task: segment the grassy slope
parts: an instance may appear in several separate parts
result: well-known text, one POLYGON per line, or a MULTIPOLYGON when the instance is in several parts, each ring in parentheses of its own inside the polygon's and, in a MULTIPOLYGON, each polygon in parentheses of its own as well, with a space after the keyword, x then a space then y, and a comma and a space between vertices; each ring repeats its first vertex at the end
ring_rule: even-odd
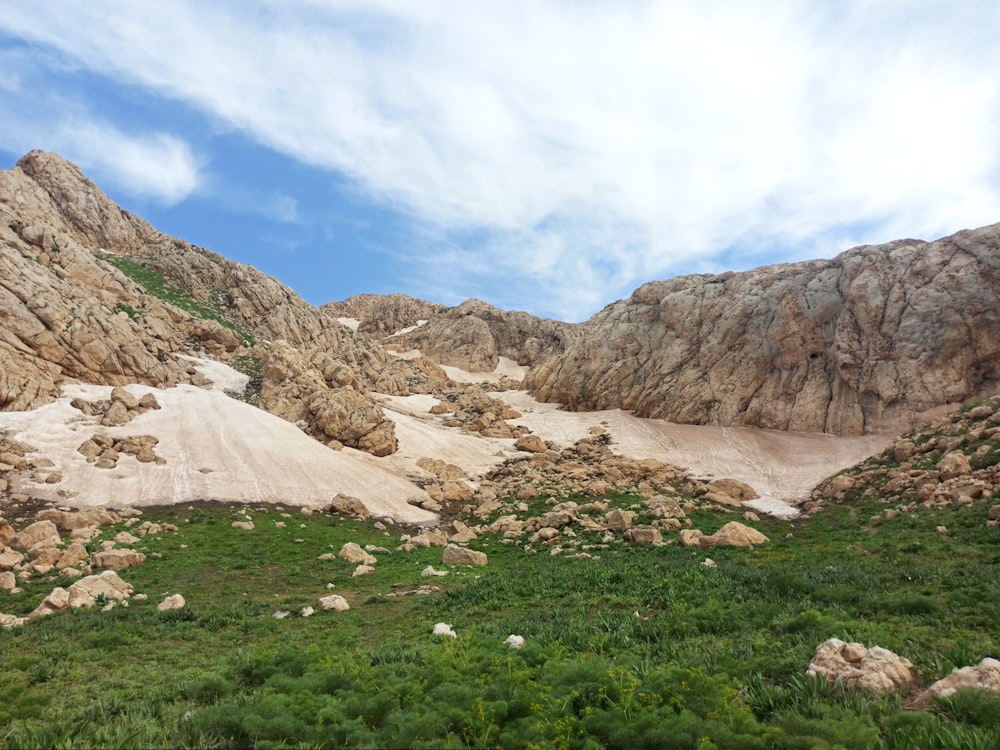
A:
MULTIPOLYGON (((871 529, 857 524, 871 512, 856 501, 831 507, 793 529, 778 521, 757 524, 775 541, 756 550, 713 550, 716 569, 700 565, 706 554, 672 545, 658 548, 612 544, 595 559, 565 559, 484 538, 472 544, 490 554, 487 568, 454 568, 446 578, 419 578, 428 563, 442 569, 440 548, 379 555, 375 574, 352 578, 353 565, 316 559, 350 541, 394 547, 399 542, 360 522, 250 508, 257 528, 247 533, 230 527, 242 509, 192 506, 146 512, 145 519, 178 523, 180 532, 144 538, 150 561, 122 575, 150 599, 108 612, 75 611, 0 633, 0 745, 9 747, 102 746, 304 746, 698 747, 996 747, 1000 706, 993 700, 923 715, 903 711, 905 697, 848 696, 802 676, 816 645, 830 636, 884 646, 910 658, 924 684, 986 656, 996 656, 1000 602, 997 529, 984 527, 985 506, 926 512, 871 529), (296 611, 329 592, 328 582, 353 605, 347 613, 273 619, 276 609, 296 611), (155 603, 178 591, 189 601, 183 611, 159 613, 155 603), (384 594, 430 582, 441 593, 390 599, 384 594), (454 641, 430 635, 435 622, 451 622, 461 637, 454 641), (526 649, 511 652, 501 642, 512 632, 526 636, 526 649)), ((4 596, 2 611, 24 614, 58 581, 38 580, 17 597, 4 596)), ((693 519, 708 534, 729 518, 706 515, 693 519)))

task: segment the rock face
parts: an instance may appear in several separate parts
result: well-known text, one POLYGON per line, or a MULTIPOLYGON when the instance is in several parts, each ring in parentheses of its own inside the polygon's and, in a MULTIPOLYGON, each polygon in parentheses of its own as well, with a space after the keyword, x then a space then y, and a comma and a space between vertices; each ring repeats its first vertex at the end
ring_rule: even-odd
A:
POLYGON ((447 311, 446 306, 417 299, 401 294, 380 295, 372 294, 362 294, 353 296, 341 302, 331 302, 320 306, 321 310, 337 317, 353 318, 359 321, 358 332, 376 340, 395 334, 406 328, 415 327, 447 311))
POLYGON ((492 372, 502 355, 522 365, 530 365, 563 352, 568 341, 574 336, 578 326, 533 316, 520 311, 502 311, 479 300, 471 299, 454 308, 446 308, 399 295, 380 297, 366 295, 341 302, 324 305, 322 309, 349 315, 360 319, 359 332, 380 339, 385 346, 396 351, 407 351, 415 349, 443 364, 474 372, 492 372))
MULTIPOLYGON (((310 392, 299 381, 286 388, 274 381, 265 408, 287 413, 283 391, 293 390, 309 403, 305 420, 311 433, 381 455, 395 450, 395 440, 378 407, 367 399, 365 416, 344 427, 341 416, 356 409, 358 399, 346 403, 335 393, 349 382, 360 395, 370 390, 403 395, 429 381, 427 371, 387 354, 380 346, 356 336, 333 316, 310 305, 275 280, 252 268, 160 233, 143 220, 118 207, 74 166, 55 154, 33 151, 0 177, 0 410, 28 410, 54 399, 63 383, 79 382, 116 385, 139 383, 160 386, 202 381, 189 364, 176 355, 206 353, 223 361, 235 356, 256 360, 267 356, 270 342, 284 341, 299 352, 307 368, 319 372, 310 392)), ((107 416, 111 424, 127 419, 123 406, 112 404, 107 416)))
POLYGON ((920 415, 940 405, 994 393, 1000 380, 1000 224, 929 242, 906 240, 849 250, 831 260, 771 266, 742 273, 689 276, 644 284, 628 299, 611 304, 587 322, 562 355, 536 363, 524 382, 542 401, 559 402, 575 410, 630 409, 642 416, 694 424, 737 425, 854 435, 911 428, 920 415))

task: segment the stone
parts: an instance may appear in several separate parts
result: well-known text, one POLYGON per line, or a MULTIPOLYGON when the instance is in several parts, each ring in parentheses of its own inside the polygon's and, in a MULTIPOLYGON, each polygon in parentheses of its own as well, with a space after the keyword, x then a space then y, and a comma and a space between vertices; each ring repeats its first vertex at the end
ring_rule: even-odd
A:
POLYGON ((959 477, 966 476, 971 473, 972 469, 970 462, 967 456, 960 451, 951 451, 941 458, 936 467, 942 480, 953 479, 959 477))
POLYGON ((94 567, 99 569, 116 571, 140 565, 146 561, 146 556, 144 553, 130 549, 108 549, 95 553, 92 557, 92 563, 94 567))
POLYGON ((521 437, 514 443, 517 450, 535 453, 542 453, 549 449, 542 438, 533 434, 529 434, 521 437))
POLYGON ((24 554, 18 551, 8 548, 4 548, 0 554, 0 571, 9 571, 14 569, 21 564, 24 559, 24 554))
POLYGON ((701 541, 704 536, 703 532, 697 529, 682 529, 679 533, 679 538, 681 546, 686 547, 701 547, 701 541))
POLYGON ((375 568, 373 566, 364 564, 359 564, 352 573, 352 577, 358 577, 358 576, 370 574, 375 572, 375 568))
POLYGON ((181 594, 174 594, 168 596, 157 605, 157 610, 162 612, 181 609, 186 606, 186 602, 184 598, 181 594))
POLYGON ((486 554, 482 552, 462 547, 453 544, 449 544, 444 548, 443 559, 443 563, 447 565, 458 565, 481 566, 487 565, 488 558, 486 554))
POLYGON ((628 542, 635 543, 661 545, 664 543, 660 531, 654 527, 648 526, 634 526, 626 531, 625 537, 628 542))
POLYGON ((1000 691, 1000 660, 986 657, 977 665, 964 667, 953 670, 951 674, 935 682, 918 696, 915 702, 917 707, 926 708, 931 706, 934 696, 949 697, 959 690, 967 689, 1000 691))
POLYGON ((444 636, 446 637, 457 638, 457 635, 450 624, 440 622, 435 624, 432 630, 432 634, 438 636, 444 636))
POLYGON ((233 521, 231 524, 232 527, 241 530, 250 531, 255 528, 253 521, 233 521))
POLYGON ((8 544, 11 548, 25 551, 39 546, 48 547, 57 547, 61 542, 58 529, 52 521, 42 520, 32 523, 9 540, 8 544))
POLYGON ((687 515, 680 506, 678 499, 674 497, 669 497, 662 495, 656 495, 645 501, 647 513, 652 516, 658 518, 683 518, 687 515))
POLYGON ((636 515, 634 511, 615 509, 608 512, 606 516, 606 527, 611 531, 625 530, 631 528, 636 515))
POLYGON ((697 543, 701 548, 706 549, 722 546, 748 547, 768 542, 770 540, 765 535, 754 529, 739 522, 734 521, 726 524, 714 534, 709 536, 702 536, 697 543))
POLYGON ((377 562, 377 558, 367 552, 357 544, 353 542, 348 542, 343 545, 337 556, 344 561, 353 564, 373 565, 377 562))
POLYGON ((443 501, 451 503, 460 502, 464 503, 471 501, 475 495, 475 491, 470 485, 463 481, 459 480, 448 480, 442 486, 443 501))
POLYGON ((350 606, 346 599, 342 596, 334 594, 330 594, 319 599, 319 604, 322 610, 332 610, 338 612, 343 612, 349 610, 350 606))
POLYGON ((70 608, 70 594, 67 589, 60 587, 55 587, 45 598, 28 616, 29 619, 48 615, 64 611, 70 608))
POLYGON ((903 688, 913 683, 912 663, 886 649, 877 646, 869 649, 858 643, 848 643, 832 637, 818 646, 806 672, 810 676, 824 676, 830 686, 839 682, 852 690, 869 690, 879 693, 903 688))
POLYGON ((355 497, 341 494, 337 494, 330 503, 329 511, 343 517, 360 519, 362 520, 370 518, 370 514, 367 508, 362 501, 355 497))
POLYGON ((738 501, 757 499, 759 495, 751 486, 742 481, 730 478, 724 478, 711 481, 708 486, 713 492, 720 492, 729 496, 738 501))
POLYGON ((448 575, 448 571, 437 571, 434 567, 429 565, 421 571, 421 577, 440 577, 448 575))
POLYGON ((76 566, 87 560, 89 553, 84 545, 78 541, 70 544, 55 563, 55 569, 62 570, 76 566))

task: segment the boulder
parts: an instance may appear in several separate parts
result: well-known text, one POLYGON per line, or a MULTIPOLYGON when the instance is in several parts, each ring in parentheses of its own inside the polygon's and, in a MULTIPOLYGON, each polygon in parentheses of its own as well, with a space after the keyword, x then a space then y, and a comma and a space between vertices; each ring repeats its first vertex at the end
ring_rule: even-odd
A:
POLYGON ((157 611, 167 611, 181 609, 186 606, 186 602, 184 598, 181 594, 176 594, 168 596, 157 605, 157 611))
POLYGON ((703 536, 699 541, 699 546, 705 549, 722 546, 748 547, 769 542, 768 538, 760 532, 739 522, 734 521, 726 524, 714 534, 709 536, 703 536))
POLYGON ((659 530, 650 526, 636 526, 627 530, 625 536, 626 540, 633 543, 637 543, 659 545, 663 544, 662 536, 659 530))
POLYGON ((634 511, 616 509, 609 511, 606 515, 606 525, 608 530, 616 531, 630 529, 636 516, 634 511))
POLYGON ((934 696, 949 697, 959 690, 970 689, 1000 691, 1000 660, 992 658, 984 658, 978 665, 968 666, 953 670, 951 674, 937 681, 918 696, 915 704, 919 707, 930 707, 934 696))
POLYGON ((343 517, 360 519, 363 520, 369 518, 370 514, 367 508, 361 500, 357 498, 347 495, 339 494, 333 498, 329 507, 329 511, 343 517))
POLYGON ((462 547, 453 544, 449 544, 444 548, 443 559, 443 564, 455 565, 483 566, 487 565, 487 555, 482 552, 462 547))
POLYGON ((708 485, 711 490, 716 492, 720 492, 733 498, 738 501, 750 500, 759 498, 758 493, 748 484, 739 480, 728 478, 724 478, 711 481, 708 485))
POLYGON ((32 523, 9 540, 8 544, 11 548, 26 551, 33 548, 58 547, 61 542, 57 526, 50 520, 42 520, 32 523))
POLYGON ((902 688, 913 683, 912 663, 888 650, 877 646, 869 649, 859 643, 847 643, 833 637, 818 646, 806 672, 810 676, 824 676, 829 685, 840 683, 852 690, 869 690, 879 693, 902 688))
POLYGON ((45 616, 67 610, 70 606, 70 594, 67 589, 60 587, 55 587, 45 598, 28 616, 28 619, 45 616))
POLYGON ((321 609, 326 610, 332 610, 338 612, 343 612, 349 610, 350 606, 346 599, 341 595, 331 594, 323 597, 318 600, 321 609))
POLYGON ((532 434, 528 434, 519 438, 515 443, 515 448, 518 450, 533 453, 543 453, 548 449, 546 444, 542 438, 537 435, 532 434))
POLYGON ((679 533, 679 538, 681 546, 686 547, 701 547, 701 540, 705 537, 702 531, 698 529, 682 529, 679 533))
POLYGON ((367 552, 357 544, 352 542, 348 542, 343 545, 338 555, 341 560, 353 564, 358 564, 371 565, 377 563, 377 558, 367 552))
POLYGON ((130 549, 108 549, 95 553, 92 557, 92 563, 94 567, 103 570, 113 571, 120 570, 140 565, 146 561, 146 555, 141 552, 130 549))
POLYGON ((4 548, 0 554, 0 571, 8 571, 12 570, 22 563, 24 556, 21 552, 8 548, 4 548))
POLYGON ((968 457, 962 451, 952 451, 943 456, 938 463, 936 467, 942 480, 952 479, 970 474, 972 470, 971 464, 968 457))
POLYGON ((54 565, 59 570, 77 566, 88 558, 89 554, 85 546, 78 542, 74 542, 64 551, 54 565))

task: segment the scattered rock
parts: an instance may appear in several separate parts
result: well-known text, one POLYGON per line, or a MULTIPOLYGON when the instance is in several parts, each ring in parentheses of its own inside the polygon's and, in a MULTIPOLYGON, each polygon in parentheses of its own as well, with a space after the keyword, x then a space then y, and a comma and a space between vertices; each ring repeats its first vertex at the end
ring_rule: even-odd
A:
POLYGON ((959 690, 970 689, 1000 691, 1000 660, 992 658, 984 658, 977 666, 968 666, 953 670, 951 674, 937 681, 919 695, 915 703, 919 707, 930 707, 933 696, 949 697, 959 690))
POLYGON ((357 544, 352 542, 348 542, 343 545, 338 555, 340 559, 346 562, 354 564, 373 565, 377 562, 377 558, 367 552, 357 544))
POLYGON ((806 672, 810 676, 824 676, 830 685, 840 683, 853 690, 867 689, 879 693, 908 686, 913 683, 912 663, 888 650, 877 646, 868 649, 859 643, 847 643, 835 638, 831 638, 818 646, 806 672))
POLYGON ((448 544, 445 548, 443 556, 443 564, 450 565, 459 565, 482 566, 487 565, 487 556, 485 553, 451 544, 448 544))
POLYGON ((184 598, 181 594, 174 594, 167 597, 157 605, 157 610, 162 612, 163 611, 178 610, 186 606, 186 602, 184 598))
POLYGON ((450 637, 453 638, 457 638, 457 635, 450 624, 440 622, 434 625, 432 632, 433 635, 450 637))
POLYGON ((134 567, 140 565, 146 561, 146 555, 141 552, 130 549, 108 549, 95 553, 92 557, 93 564, 95 568, 114 571, 134 567))
POLYGON ((343 612, 350 609, 349 603, 344 597, 336 594, 330 594, 319 599, 319 604, 322 610, 332 610, 338 612, 343 612))

